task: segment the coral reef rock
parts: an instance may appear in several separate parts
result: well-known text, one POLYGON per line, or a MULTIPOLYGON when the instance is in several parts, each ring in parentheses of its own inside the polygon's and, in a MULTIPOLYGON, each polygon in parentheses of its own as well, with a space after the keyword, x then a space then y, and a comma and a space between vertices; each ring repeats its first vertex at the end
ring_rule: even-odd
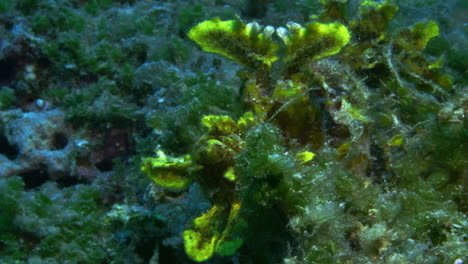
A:
POLYGON ((42 177, 46 180, 57 180, 67 175, 71 175, 74 167, 74 162, 77 150, 75 145, 70 138, 70 131, 65 124, 64 119, 64 113, 58 110, 53 110, 41 112, 28 112, 24 113, 20 110, 12 110, 8 111, 0 112, 0 129, 1 133, 0 160, 0 177, 7 177, 15 175, 34 177, 42 177))

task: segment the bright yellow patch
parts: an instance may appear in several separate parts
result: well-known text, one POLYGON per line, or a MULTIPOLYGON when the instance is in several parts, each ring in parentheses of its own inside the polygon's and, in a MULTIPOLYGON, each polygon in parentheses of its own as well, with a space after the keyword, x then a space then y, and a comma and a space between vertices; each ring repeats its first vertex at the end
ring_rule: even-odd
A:
POLYGON ((307 151, 302 152, 298 153, 297 152, 296 156, 300 161, 301 159, 301 163, 308 163, 306 162, 312 161, 315 156, 315 153, 307 151))
POLYGON ((280 48, 270 39, 275 29, 271 26, 263 28, 258 23, 252 23, 246 24, 239 20, 233 20, 223 21, 218 18, 214 18, 200 23, 190 30, 188 34, 189 38, 198 43, 205 51, 218 53, 232 59, 241 64, 251 67, 256 67, 260 63, 269 68, 273 62, 277 60, 275 53, 280 48))
POLYGON ((342 160, 343 158, 347 156, 351 149, 351 144, 347 142, 348 143, 344 143, 337 148, 338 155, 337 158, 338 160, 342 160))
POLYGON ((204 126, 209 129, 210 132, 218 132, 224 134, 230 134, 234 133, 237 129, 237 125, 231 117, 225 115, 221 116, 215 115, 208 115, 203 117, 200 123, 204 126))
POLYGON ((202 233, 194 230, 185 230, 183 234, 184 243, 186 252, 189 257, 198 262, 202 262, 210 258, 213 254, 215 249, 215 245, 218 238, 217 236, 208 237, 204 237, 202 233))
POLYGON ((387 143, 389 146, 394 147, 400 146, 403 142, 404 139, 402 135, 396 135, 392 137, 387 143))
POLYGON ((232 232, 233 225, 234 225, 239 214, 241 207, 241 202, 236 202, 231 205, 231 207, 227 225, 221 235, 221 238, 217 241, 216 246, 216 253, 222 256, 226 256, 234 254, 237 250, 243 243, 243 239, 236 237, 230 237, 232 232))
POLYGON ((194 226, 197 228, 201 228, 199 229, 205 228, 212 224, 212 223, 218 216, 221 211, 221 209, 219 206, 215 205, 209 210, 209 211, 198 217, 193 220, 194 226))
POLYGON ((188 155, 182 158, 178 158, 170 157, 166 156, 163 151, 159 150, 157 153, 157 157, 153 158, 143 158, 142 163, 141 171, 143 172, 155 182, 155 183, 164 187, 175 189, 182 189, 187 187, 191 183, 191 179, 186 176, 186 171, 191 164, 191 157, 188 155))
POLYGON ((429 21, 425 23, 416 23, 413 28, 412 32, 415 36, 416 40, 416 48, 419 50, 423 50, 426 46, 430 39, 439 35, 439 28, 437 23, 433 21, 429 21))
POLYGON ((235 181, 236 179, 236 174, 234 168, 232 166, 227 169, 227 170, 224 174, 224 178, 228 179, 230 181, 235 181))
POLYGON ((309 56, 308 61, 316 60, 320 58, 336 54, 350 41, 350 34, 347 28, 343 25, 337 22, 334 23, 324 24, 317 22, 311 22, 305 26, 305 28, 298 24, 294 23, 289 23, 288 26, 289 34, 279 34, 287 46, 287 57, 297 57, 303 55, 309 56), (323 42, 327 42, 329 44, 323 47, 323 42))
POLYGON ((255 117, 252 112, 247 112, 238 120, 237 125, 238 127, 241 132, 246 132, 247 128, 251 126, 254 122, 255 121, 255 117))

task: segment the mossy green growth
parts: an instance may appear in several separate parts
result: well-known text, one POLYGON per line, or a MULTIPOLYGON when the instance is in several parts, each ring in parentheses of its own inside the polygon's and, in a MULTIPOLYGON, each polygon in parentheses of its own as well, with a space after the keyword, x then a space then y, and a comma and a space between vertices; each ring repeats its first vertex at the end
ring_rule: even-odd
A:
MULTIPOLYGON (((181 74, 176 71, 171 71, 175 66, 165 63, 159 67, 162 77, 159 85, 163 87, 170 87, 171 91, 178 93, 174 96, 178 97, 177 105, 168 108, 164 111, 154 111, 150 112, 147 118, 148 125, 157 131, 163 131, 158 140, 162 149, 175 153, 180 154, 189 152, 196 141, 206 132, 206 128, 200 123, 200 115, 209 115, 231 113, 232 116, 238 116, 243 113, 242 104, 238 99, 237 91, 229 83, 219 82, 211 78, 207 74, 197 73, 193 73, 181 74), (182 90, 183 94, 179 94, 182 90)), ((156 93, 147 100, 152 104, 156 105, 163 95, 156 93)))
POLYGON ((0 235, 1 233, 0 239, 4 240, 3 236, 9 232, 13 232, 18 228, 10 228, 14 226, 14 222, 15 216, 19 210, 18 201, 21 196, 21 192, 24 188, 24 183, 19 177, 6 180, 0 180, 0 208, 2 208, 0 215, 0 235))
POLYGON ((11 106, 15 99, 14 90, 8 87, 4 86, 2 87, 0 87, 0 110, 4 110, 11 106))
POLYGON ((205 14, 206 10, 204 10, 204 7, 202 3, 199 3, 195 2, 195 3, 184 6, 178 11, 177 16, 178 28, 179 32, 183 32, 187 30, 193 23, 201 18, 205 14))
MULTIPOLYGON (((285 147, 286 142, 282 132, 278 127, 270 123, 262 123, 249 130, 244 137, 247 145, 246 150, 235 158, 239 159, 238 164, 242 164, 246 166, 241 166, 238 168, 244 171, 241 176, 246 177, 243 181, 253 180, 253 178, 262 178, 271 172, 276 173, 275 165, 281 165, 275 161, 281 160, 281 157, 285 157, 286 151, 285 147), (246 165, 240 160, 249 161, 246 165)), ((283 166, 279 171, 284 170, 283 166)))
POLYGON ((88 12, 92 14, 96 14, 100 9, 106 9, 112 6, 113 2, 115 2, 115 0, 90 0, 86 2, 85 9, 88 12))
POLYGON ((1 2, 0 3, 0 13, 5 13, 13 8, 13 1, 11 0, 5 0, 1 2))
POLYGON ((59 189, 55 183, 46 183, 36 190, 25 190, 25 184, 21 177, 11 177, 6 179, 0 179, 0 259, 5 263, 98 263, 111 261, 108 254, 117 254, 118 245, 111 240, 110 234, 105 231, 106 225, 102 220, 106 213, 106 209, 98 202, 101 193, 96 185, 79 185, 59 189), (60 260, 56 260, 58 255, 62 256, 60 260))

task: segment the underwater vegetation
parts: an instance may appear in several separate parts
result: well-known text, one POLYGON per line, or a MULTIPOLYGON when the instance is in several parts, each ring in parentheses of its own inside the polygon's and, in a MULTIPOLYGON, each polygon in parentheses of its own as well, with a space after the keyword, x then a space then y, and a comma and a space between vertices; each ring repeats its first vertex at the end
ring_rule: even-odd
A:
POLYGON ((206 132, 193 145, 189 155, 178 157, 169 156, 159 149, 155 158, 143 158, 141 170, 160 186, 175 190, 187 189, 193 181, 197 182, 209 196, 212 207, 194 219, 183 233, 185 251, 194 261, 203 262, 215 256, 229 256, 239 252, 240 263, 276 263, 281 255, 291 254, 284 263, 423 263, 454 262, 463 256, 466 243, 466 217, 460 210, 465 207, 463 186, 464 166, 463 144, 455 147, 441 160, 441 147, 466 137, 466 130, 463 125, 465 97, 457 107, 450 103, 450 116, 444 116, 448 98, 461 92, 454 89, 452 78, 441 69, 443 57, 429 59, 422 52, 431 39, 439 35, 438 23, 430 20, 418 22, 409 27, 387 33, 387 28, 398 8, 392 1, 362 1, 358 9, 359 15, 354 19, 348 19, 342 10, 346 1, 323 1, 325 10, 306 25, 290 22, 284 27, 262 26, 255 22, 247 24, 239 19, 223 20, 216 18, 199 23, 187 33, 203 50, 223 55, 246 67, 240 74, 243 81, 242 94, 246 112, 236 120, 228 115, 204 115, 200 121, 206 132))
POLYGON ((465 263, 468 251, 466 170, 468 55, 463 14, 468 8, 464 1, 319 0, 153 1, 139 0, 0 0, 0 263, 209 263, 213 264, 386 263, 465 263))

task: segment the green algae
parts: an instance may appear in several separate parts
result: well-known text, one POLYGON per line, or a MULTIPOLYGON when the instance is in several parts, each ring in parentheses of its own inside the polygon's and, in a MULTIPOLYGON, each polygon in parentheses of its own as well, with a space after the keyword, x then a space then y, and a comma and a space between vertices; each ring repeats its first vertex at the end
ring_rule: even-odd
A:
MULTIPOLYGON (((30 22, 29 35, 23 35, 27 62, 36 65, 38 82, 32 86, 9 85, 16 93, 2 89, 8 109, 25 100, 34 100, 38 96, 65 110, 68 120, 76 126, 101 130, 127 126, 135 138, 135 152, 128 159, 116 160, 117 176, 95 188, 79 187, 93 198, 80 197, 86 204, 65 201, 74 197, 71 190, 54 190, 64 201, 53 200, 42 190, 23 191, 19 178, 8 179, 0 204, 9 210, 0 219, 8 228, 0 246, 0 253, 5 260, 50 261, 58 246, 54 234, 16 223, 12 215, 46 219, 51 215, 64 218, 62 224, 43 219, 44 229, 66 226, 74 234, 64 250, 71 264, 79 261, 142 262, 189 262, 183 255, 182 232, 191 228, 191 220, 203 214, 216 202, 229 206, 235 196, 242 198, 242 208, 232 227, 226 229, 229 213, 225 212, 217 231, 227 241, 208 262, 223 263, 233 260, 243 263, 453 263, 464 259, 466 244, 466 194, 464 180, 464 143, 466 136, 466 53, 445 33, 453 28, 440 16, 419 22, 399 15, 402 10, 412 11, 413 2, 400 1, 397 8, 394 1, 363 1, 362 8, 355 1, 298 1, 293 3, 256 1, 267 14, 257 14, 258 23, 282 27, 293 17, 298 24, 339 22, 351 31, 349 44, 332 56, 311 61, 309 55, 293 67, 286 67, 281 60, 287 50, 280 50, 268 73, 254 66, 239 73, 243 83, 232 73, 240 69, 225 58, 214 55, 202 55, 184 34, 196 23, 217 16, 230 20, 237 19, 230 13, 237 5, 223 1, 198 3, 194 10, 176 2, 155 7, 139 6, 143 1, 95 1, 71 5, 56 1, 26 1, 16 6, 15 1, 2 1, 0 12, 15 12, 30 22), (178 193, 152 186, 139 170, 141 157, 152 156, 155 149, 163 149, 175 156, 193 153, 206 169, 195 168, 187 173, 195 182, 186 192, 178 193), (242 132, 242 151, 216 159, 195 150, 206 150, 215 139, 226 147, 233 142, 232 136, 213 131, 202 124, 203 116, 231 116, 242 132), (98 224, 108 210, 115 244, 106 241, 97 247, 87 244, 102 227, 98 224), (54 208, 88 208, 78 227, 89 226, 82 238, 78 238, 76 226, 68 226, 65 214, 54 208), (96 190, 106 193, 109 187, 118 199, 110 201, 131 206, 101 208, 96 190), (239 121, 244 111, 254 112, 258 123, 241 126, 239 121), (206 197, 193 199, 192 189, 201 184, 206 197), (316 156, 306 163, 296 156, 307 151, 316 156), (25 198, 26 213, 20 210, 23 197, 33 197, 34 203, 25 198), (188 207, 176 203, 187 198, 192 199, 188 207), (426 32, 438 26, 438 36, 426 32), (89 253, 89 259, 69 251, 89 253), (212 137, 197 145, 198 140, 207 135, 212 137), (160 219, 170 219, 163 228, 160 219), (283 68, 290 68, 285 79, 283 68), (169 203, 163 210, 154 208, 169 203), (102 256, 104 247, 110 255, 102 256)), ((426 1, 415 1, 417 7, 444 5, 426 1)), ((3 16, 4 28, 15 23, 3 16)), ((2 30, 6 40, 12 37, 10 31, 2 30)), ((283 45, 275 35, 274 44, 283 45)))
POLYGON ((0 240, 2 247, 0 255, 2 260, 6 263, 15 263, 13 261, 59 263, 56 256, 60 256, 62 263, 78 263, 82 262, 95 263, 107 259, 107 250, 113 247, 111 237, 105 234, 101 220, 106 212, 102 206, 98 205, 96 201, 99 197, 98 189, 92 186, 79 186, 63 190, 58 189, 54 183, 44 184, 38 192, 30 192, 24 191, 24 183, 20 177, 12 177, 0 180, 0 202, 2 209, 0 215, 2 227, 0 240))

